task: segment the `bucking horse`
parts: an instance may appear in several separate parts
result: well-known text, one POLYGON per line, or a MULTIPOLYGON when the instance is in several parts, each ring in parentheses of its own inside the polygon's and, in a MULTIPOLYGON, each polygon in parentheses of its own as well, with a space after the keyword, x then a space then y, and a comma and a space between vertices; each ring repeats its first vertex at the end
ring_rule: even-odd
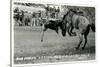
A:
POLYGON ((75 11, 72 9, 71 9, 67 12, 68 13, 64 15, 63 19, 63 23, 66 23, 66 25, 65 29, 67 29, 67 31, 70 36, 74 36, 78 35, 79 37, 79 42, 77 47, 75 48, 78 50, 80 46, 83 41, 83 38, 85 40, 84 44, 82 48, 83 49, 84 49, 87 43, 87 37, 90 31, 91 28, 94 33, 95 31, 95 24, 94 23, 90 23, 88 19, 84 16, 80 15, 77 14, 77 11, 75 11), (79 32, 73 32, 73 29, 75 29, 79 32), (76 35, 76 33, 77 33, 77 34, 76 35))

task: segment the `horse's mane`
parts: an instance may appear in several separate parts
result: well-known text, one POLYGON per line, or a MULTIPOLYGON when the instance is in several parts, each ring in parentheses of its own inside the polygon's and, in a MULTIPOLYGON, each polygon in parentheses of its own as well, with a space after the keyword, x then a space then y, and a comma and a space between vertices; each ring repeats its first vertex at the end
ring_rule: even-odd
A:
POLYGON ((72 12, 76 14, 77 14, 77 11, 72 9, 70 9, 69 12, 71 11, 72 12))
POLYGON ((70 13, 70 11, 76 14, 77 14, 77 11, 73 10, 74 9, 69 9, 69 11, 63 16, 63 20, 64 20, 66 16, 70 13))
POLYGON ((64 20, 66 16, 67 16, 69 12, 68 12, 63 16, 62 20, 64 20))

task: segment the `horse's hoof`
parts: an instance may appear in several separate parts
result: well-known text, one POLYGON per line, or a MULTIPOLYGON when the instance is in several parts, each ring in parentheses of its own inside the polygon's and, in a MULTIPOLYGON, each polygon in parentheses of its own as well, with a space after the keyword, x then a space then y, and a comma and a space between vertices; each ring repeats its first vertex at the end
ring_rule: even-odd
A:
POLYGON ((77 34, 75 33, 72 35, 77 36, 77 34))
POLYGON ((76 33, 72 33, 72 36, 77 36, 77 34, 76 33))
POLYGON ((82 50, 86 49, 84 48, 86 47, 82 47, 82 50))
POLYGON ((75 47, 75 50, 79 50, 79 47, 75 47))
POLYGON ((76 34, 68 34, 71 36, 76 36, 76 34))
POLYGON ((43 40, 40 41, 43 42, 43 40))
POLYGON ((71 33, 70 36, 73 36, 71 33))
POLYGON ((73 36, 69 33, 68 32, 69 36, 73 36))
POLYGON ((76 34, 71 35, 74 36, 76 36, 76 34))

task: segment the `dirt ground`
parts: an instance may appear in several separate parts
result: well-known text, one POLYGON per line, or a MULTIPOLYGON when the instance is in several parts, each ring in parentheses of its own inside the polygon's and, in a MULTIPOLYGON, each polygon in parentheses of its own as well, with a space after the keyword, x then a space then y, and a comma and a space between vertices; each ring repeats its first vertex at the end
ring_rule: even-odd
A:
POLYGON ((45 41, 41 42, 41 28, 39 27, 14 27, 14 63, 17 64, 28 64, 41 63, 45 63, 60 62, 77 61, 90 60, 94 60, 95 58, 95 33, 91 31, 90 32, 88 36, 88 42, 85 49, 83 51, 81 48, 83 45, 81 45, 80 49, 78 50, 73 49, 77 46, 78 42, 79 41, 77 36, 71 37, 66 33, 67 34, 66 37, 62 37, 61 34, 57 35, 53 30, 49 30, 45 32, 44 36, 44 40, 45 41))

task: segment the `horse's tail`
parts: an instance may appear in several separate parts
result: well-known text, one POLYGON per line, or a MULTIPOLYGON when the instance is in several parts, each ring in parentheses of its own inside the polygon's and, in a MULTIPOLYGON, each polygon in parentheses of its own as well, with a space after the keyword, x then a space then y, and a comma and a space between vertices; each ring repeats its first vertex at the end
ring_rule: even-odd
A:
POLYGON ((93 24, 89 24, 89 26, 94 33, 95 31, 95 24, 91 23, 93 24))

